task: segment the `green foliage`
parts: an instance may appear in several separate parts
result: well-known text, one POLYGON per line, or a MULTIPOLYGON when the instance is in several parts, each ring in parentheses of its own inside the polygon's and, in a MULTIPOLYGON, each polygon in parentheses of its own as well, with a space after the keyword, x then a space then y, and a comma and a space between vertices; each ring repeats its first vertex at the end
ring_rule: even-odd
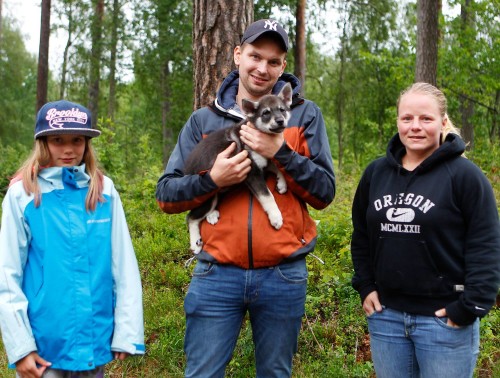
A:
MULTIPOLYGON (((414 79, 416 2, 321 0, 308 4, 308 26, 321 30, 329 24, 337 24, 337 29, 329 41, 335 54, 325 55, 308 34, 306 97, 314 101, 322 110, 332 151, 337 167, 338 192, 334 203, 327 210, 310 212, 318 222, 317 259, 312 256, 307 260, 310 273, 305 316, 294 366, 294 377, 373 377, 366 324, 358 296, 351 286, 350 234, 351 230, 350 208, 356 184, 362 171, 371 160, 384 154, 387 142, 396 131, 396 101, 400 91, 414 79), (332 19, 322 20, 324 9, 334 9, 332 19)), ((119 78, 115 119, 103 118, 107 108, 107 64, 109 57, 106 49, 103 60, 99 126, 103 134, 93 142, 102 167, 114 181, 121 195, 139 263, 143 284, 147 356, 109 364, 109 377, 182 377, 184 365, 183 345, 184 327, 183 298, 190 280, 191 266, 184 266, 191 257, 184 214, 168 215, 161 213, 154 199, 156 183, 179 131, 192 111, 192 0, 135 0, 124 4, 120 26, 119 69, 132 72, 131 79, 119 78), (129 62, 122 58, 128 49, 131 57, 129 62)), ((464 94, 475 101, 474 123, 475 147, 467 157, 481 167, 491 182, 500 204, 500 157, 497 94, 499 90, 499 30, 497 1, 471 1, 476 23, 463 28, 460 18, 443 19, 438 69, 438 82, 446 91, 452 120, 461 120, 459 95, 464 94)), ((32 144, 36 91, 36 60, 25 51, 20 32, 10 20, 4 18, 0 60, 0 138, 0 200, 4 194, 10 177, 26 157, 32 144)), ((86 105, 88 93, 90 3, 65 0, 55 4, 55 28, 68 29, 68 16, 73 15, 71 27, 73 38, 68 57, 65 97, 86 105)), ((481 323, 481 347, 476 377, 500 376, 500 308, 495 308, 481 323)), ((228 378, 255 376, 251 330, 246 320, 227 373, 228 378)), ((288 27, 292 43, 287 70, 293 72, 294 1, 271 2, 255 1, 255 18, 276 17, 288 27)), ((13 372, 6 369, 5 353, 0 353, 0 377, 13 377, 13 372)), ((59 98, 56 89, 63 81, 60 77, 57 83, 50 81, 49 99, 59 98)), ((109 43, 109 33, 104 32, 105 44, 109 43)), ((106 29, 110 20, 104 19, 106 29)))
POLYGON ((17 143, 6 145, 0 142, 0 165, 1 169, 0 184, 0 198, 3 198, 7 190, 10 181, 13 176, 20 166, 24 160, 28 157, 29 151, 24 145, 17 143))
POLYGON ((16 28, 9 18, 2 18, 2 33, 0 41, 0 85, 1 89, 0 104, 0 140, 6 144, 15 142, 27 144, 32 141, 36 98, 36 60, 26 50, 22 40, 21 31, 16 28))
MULTIPOLYGON (((168 215, 161 212, 154 199, 156 180, 159 174, 158 167, 141 164, 144 172, 126 173, 127 168, 117 165, 107 148, 111 148, 105 139, 111 135, 106 132, 101 143, 94 143, 100 156, 110 156, 113 172, 107 172, 121 187, 120 191, 139 264, 142 280, 147 354, 142 357, 136 357, 110 363, 107 372, 107 377, 182 377, 185 363, 183 351, 184 323, 183 301, 190 279, 191 266, 185 265, 191 257, 184 214, 168 215)), ((350 213, 354 193, 361 171, 354 173, 337 172, 337 195, 332 205, 321 211, 312 210, 311 214, 318 224, 318 238, 315 256, 308 257, 309 281, 306 303, 306 314, 299 340, 298 352, 294 360, 294 377, 312 377, 316 378, 343 377, 374 377, 370 356, 369 343, 366 323, 358 295, 352 288, 350 282, 353 270, 350 255, 350 240, 352 229, 350 213)), ((500 308, 495 308, 481 321, 481 345, 476 377, 497 377, 500 359, 500 308)), ((241 378, 255 375, 251 329, 247 319, 242 328, 233 359, 228 367, 227 376, 241 378)), ((498 147, 490 147, 470 158, 480 165, 493 183, 498 197, 500 186, 497 173, 499 159, 490 159, 491 152, 497 157, 500 152, 498 147)), ((15 152, 5 153, 6 149, 1 146, 0 155, 11 156, 1 162, 17 168, 19 159, 15 152)), ((14 373, 6 369, 5 354, 0 350, 0 377, 13 377, 14 373)), ((136 153, 140 158, 150 162, 151 157, 146 152, 148 145, 145 141, 136 153)))

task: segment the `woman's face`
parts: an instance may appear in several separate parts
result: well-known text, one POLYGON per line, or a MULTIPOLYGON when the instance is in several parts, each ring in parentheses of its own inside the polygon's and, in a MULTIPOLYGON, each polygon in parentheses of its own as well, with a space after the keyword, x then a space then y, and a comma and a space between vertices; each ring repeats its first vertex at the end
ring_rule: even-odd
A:
POLYGON ((402 96, 399 103, 397 125, 400 139, 406 148, 407 154, 424 159, 432 154, 440 146, 440 137, 443 126, 446 124, 446 119, 441 116, 438 103, 431 95, 420 93, 415 93, 409 92, 402 96))
POLYGON ((50 166, 65 167, 70 167, 80 165, 82 161, 86 146, 86 137, 82 135, 49 135, 47 138, 47 143, 51 158, 50 162, 50 166))

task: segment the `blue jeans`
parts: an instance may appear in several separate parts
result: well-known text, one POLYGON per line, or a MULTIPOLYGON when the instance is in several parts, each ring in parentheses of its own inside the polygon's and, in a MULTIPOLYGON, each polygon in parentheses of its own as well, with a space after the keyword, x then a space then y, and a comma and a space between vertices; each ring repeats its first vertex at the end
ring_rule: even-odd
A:
POLYGON ((456 328, 446 325, 447 318, 440 318, 429 316, 413 315, 385 308, 382 312, 373 314, 368 317, 372 357, 376 373, 378 378, 402 378, 411 377, 432 378, 436 377, 445 378, 461 378, 472 377, 479 350, 479 322, 478 318, 472 325, 456 328))
POLYGON ((226 367, 232 356, 245 314, 249 313, 255 350, 255 356, 257 377, 290 377, 291 373, 293 356, 297 349, 297 342, 305 307, 307 279, 307 270, 305 258, 297 261, 268 268, 246 270, 233 266, 213 264, 198 261, 184 303, 186 318, 185 350, 187 361, 185 377, 224 377, 226 367))

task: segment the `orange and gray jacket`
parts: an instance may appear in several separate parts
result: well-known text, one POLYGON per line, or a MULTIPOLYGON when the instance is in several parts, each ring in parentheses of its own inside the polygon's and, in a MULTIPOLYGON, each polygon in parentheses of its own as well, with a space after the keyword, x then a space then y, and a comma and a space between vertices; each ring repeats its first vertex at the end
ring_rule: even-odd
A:
POLYGON ((248 269, 273 266, 285 261, 302 258, 314 249, 317 235, 316 226, 307 209, 307 205, 317 209, 323 209, 331 203, 335 194, 335 179, 330 148, 322 114, 317 104, 299 97, 300 82, 291 74, 283 74, 273 89, 273 93, 278 93, 286 82, 290 82, 294 90, 291 117, 284 132, 285 142, 272 160, 286 177, 288 192, 279 195, 275 189, 276 179, 274 175, 267 176, 267 183, 283 216, 284 222, 281 230, 275 230, 270 224, 266 213, 244 184, 237 185, 221 192, 208 174, 184 175, 183 170, 185 161, 196 144, 213 131, 228 127, 244 118, 235 105, 239 79, 238 72, 234 71, 225 79, 218 92, 216 100, 210 105, 194 112, 181 131, 177 143, 164 172, 157 183, 156 198, 161 209, 167 213, 180 213, 193 209, 218 193, 220 218, 217 224, 212 225, 205 221, 200 224, 204 250, 196 257, 203 260, 224 264, 229 264, 248 269))

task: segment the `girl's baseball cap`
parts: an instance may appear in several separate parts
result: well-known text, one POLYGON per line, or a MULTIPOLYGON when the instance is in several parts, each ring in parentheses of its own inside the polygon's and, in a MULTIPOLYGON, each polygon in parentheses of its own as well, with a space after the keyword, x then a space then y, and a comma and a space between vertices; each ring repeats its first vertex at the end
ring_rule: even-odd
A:
POLYGON ((85 107, 79 104, 64 100, 58 100, 60 101, 50 102, 41 107, 37 115, 35 130, 35 139, 43 136, 63 134, 74 134, 87 136, 92 138, 101 135, 100 131, 92 128, 91 115, 90 111, 85 107))

